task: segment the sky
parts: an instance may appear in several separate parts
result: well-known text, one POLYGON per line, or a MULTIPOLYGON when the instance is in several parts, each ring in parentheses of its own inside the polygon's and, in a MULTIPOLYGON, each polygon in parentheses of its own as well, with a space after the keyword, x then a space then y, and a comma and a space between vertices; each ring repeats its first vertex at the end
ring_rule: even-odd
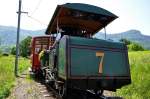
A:
MULTIPOLYGON (((22 14, 21 17, 21 28, 24 29, 33 30, 46 29, 49 23, 57 5, 67 3, 84 3, 93 5, 104 8, 105 9, 113 13, 119 17, 107 26, 106 29, 107 33, 118 33, 127 31, 131 29, 135 29, 140 31, 143 33, 141 34, 150 35, 150 8, 149 3, 150 5, 150 0, 22 0, 22 11, 25 11, 29 13, 27 14, 22 14)), ((17 18, 18 4, 19 0, 0 0, 0 25, 8 26, 12 26, 17 27, 17 18)))

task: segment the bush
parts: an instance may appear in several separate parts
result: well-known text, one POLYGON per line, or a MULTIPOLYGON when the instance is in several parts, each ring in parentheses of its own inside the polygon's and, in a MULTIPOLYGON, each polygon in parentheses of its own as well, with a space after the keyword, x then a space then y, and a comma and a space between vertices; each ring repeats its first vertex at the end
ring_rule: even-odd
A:
POLYGON ((119 41, 127 45, 131 44, 132 42, 124 38, 120 39, 119 41))
POLYGON ((132 42, 131 41, 124 38, 120 39, 119 41, 127 45, 128 46, 128 50, 131 51, 144 51, 145 50, 140 44, 132 42))
POLYGON ((9 56, 9 53, 4 53, 1 55, 5 56, 9 56))
POLYGON ((11 54, 14 55, 16 54, 16 47, 15 46, 11 48, 11 54))
POLYGON ((128 46, 129 51, 144 51, 144 48, 140 45, 136 43, 133 43, 129 45, 128 46))

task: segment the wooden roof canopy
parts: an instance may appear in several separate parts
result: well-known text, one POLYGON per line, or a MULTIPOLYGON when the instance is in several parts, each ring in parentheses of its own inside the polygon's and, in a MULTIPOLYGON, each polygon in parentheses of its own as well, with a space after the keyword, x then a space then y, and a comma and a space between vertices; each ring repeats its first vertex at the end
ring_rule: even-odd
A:
MULTIPOLYGON (((87 4, 75 3, 65 3, 67 4, 59 5, 58 5, 50 22, 47 28, 46 33, 47 34, 53 34, 57 33, 57 23, 59 27, 60 28, 65 31, 64 29, 69 28, 77 28, 75 29, 86 31, 84 32, 93 35, 106 26, 115 19, 117 18, 117 16, 106 10, 102 8, 87 4)), ((71 35, 71 32, 70 33, 71 35)))

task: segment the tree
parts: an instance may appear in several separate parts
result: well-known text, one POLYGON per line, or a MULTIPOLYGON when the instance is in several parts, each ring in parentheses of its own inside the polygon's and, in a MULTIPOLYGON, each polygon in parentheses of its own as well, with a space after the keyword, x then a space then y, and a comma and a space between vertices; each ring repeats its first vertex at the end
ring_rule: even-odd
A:
POLYGON ((20 51, 20 55, 24 57, 27 57, 30 50, 30 48, 29 48, 32 37, 30 36, 27 37, 23 40, 20 42, 20 48, 19 46, 20 51))
POLYGON ((131 41, 124 38, 120 39, 119 41, 127 45, 128 46, 128 50, 131 51, 141 51, 145 50, 140 44, 133 42, 131 42, 131 41))
POLYGON ((142 46, 137 43, 133 43, 129 45, 128 44, 128 49, 131 51, 143 51, 144 49, 142 46))
POLYGON ((127 45, 130 45, 131 43, 132 42, 124 38, 120 39, 119 41, 127 45))
MULTIPOLYGON (((27 57, 30 50, 29 45, 30 47, 31 38, 33 37, 29 36, 27 37, 23 40, 20 42, 19 47, 19 55, 24 56, 22 57, 27 57)), ((11 48, 11 54, 16 55, 16 47, 15 46, 11 48)))

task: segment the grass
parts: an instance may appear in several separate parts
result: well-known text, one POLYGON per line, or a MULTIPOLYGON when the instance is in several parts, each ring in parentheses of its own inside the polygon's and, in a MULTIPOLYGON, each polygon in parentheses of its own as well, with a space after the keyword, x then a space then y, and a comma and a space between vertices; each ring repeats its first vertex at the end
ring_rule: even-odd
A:
MULTIPOLYGON (((15 57, 11 55, 7 56, 0 56, 0 99, 3 99, 9 95, 10 91, 10 89, 14 86, 15 82, 14 70, 15 62, 15 57)), ((28 59, 20 57, 19 59, 18 72, 20 73, 22 72, 30 66, 30 63, 28 59)))
POLYGON ((131 72, 132 84, 129 85, 122 88, 118 90, 116 94, 125 98, 126 99, 150 99, 150 51, 138 51, 136 52, 129 52, 129 59, 131 72))

